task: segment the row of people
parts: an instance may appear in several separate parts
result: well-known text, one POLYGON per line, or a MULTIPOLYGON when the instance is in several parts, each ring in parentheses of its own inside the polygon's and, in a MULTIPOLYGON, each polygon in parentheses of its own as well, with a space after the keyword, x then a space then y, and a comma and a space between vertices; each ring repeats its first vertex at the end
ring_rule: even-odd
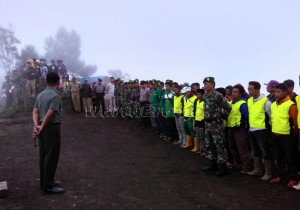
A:
MULTIPOLYGON (((181 86, 168 79, 165 83, 154 81, 140 81, 139 102, 140 123, 143 129, 152 128, 164 139, 179 144, 184 148, 191 148, 193 152, 199 152, 210 160, 210 164, 202 170, 217 170, 216 175, 221 176, 226 174, 226 166, 239 168, 242 173, 259 176, 262 180, 277 184, 287 178, 287 186, 299 189, 297 173, 299 168, 298 125, 299 118, 297 106, 300 106, 300 98, 293 92, 294 84, 293 80, 287 80, 282 83, 273 80, 266 84, 269 93, 268 98, 260 93, 261 85, 256 80, 248 83, 248 93, 241 84, 215 90, 215 83, 214 78, 208 77, 203 80, 204 89, 200 89, 200 84, 194 83, 190 86, 181 86)), ((119 94, 116 92, 116 101, 124 101, 118 99, 119 94)), ((118 86, 124 88, 124 83, 118 86)), ((122 107, 122 104, 117 104, 122 107)))

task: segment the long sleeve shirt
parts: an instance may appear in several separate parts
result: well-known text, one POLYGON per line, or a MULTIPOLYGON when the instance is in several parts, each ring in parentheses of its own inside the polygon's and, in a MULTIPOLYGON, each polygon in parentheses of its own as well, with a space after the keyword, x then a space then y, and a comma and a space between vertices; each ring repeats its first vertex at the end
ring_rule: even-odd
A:
POLYGON ((147 88, 141 88, 140 91, 140 102, 149 102, 150 94, 150 89, 146 87, 147 88))

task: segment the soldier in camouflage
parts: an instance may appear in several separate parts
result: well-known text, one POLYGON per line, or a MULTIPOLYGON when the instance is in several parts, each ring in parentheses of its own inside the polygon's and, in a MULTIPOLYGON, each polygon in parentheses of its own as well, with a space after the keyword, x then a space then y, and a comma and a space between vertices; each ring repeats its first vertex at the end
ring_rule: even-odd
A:
POLYGON ((204 99, 204 109, 205 131, 205 139, 207 154, 211 164, 202 168, 205 171, 215 170, 217 165, 218 170, 216 173, 217 176, 221 176, 226 174, 226 170, 227 152, 225 144, 225 135, 223 123, 223 119, 226 119, 230 113, 231 107, 228 103, 224 98, 222 94, 215 90, 215 81, 213 77, 207 77, 203 80, 205 92, 204 99))

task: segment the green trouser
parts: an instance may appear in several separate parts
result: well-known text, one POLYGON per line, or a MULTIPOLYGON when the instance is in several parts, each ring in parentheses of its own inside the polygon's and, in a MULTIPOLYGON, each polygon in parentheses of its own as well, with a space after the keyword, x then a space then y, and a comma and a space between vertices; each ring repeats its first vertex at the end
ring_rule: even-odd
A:
POLYGON ((188 135, 192 136, 192 138, 193 138, 197 136, 196 131, 194 129, 194 118, 185 118, 184 121, 184 126, 185 134, 188 135))

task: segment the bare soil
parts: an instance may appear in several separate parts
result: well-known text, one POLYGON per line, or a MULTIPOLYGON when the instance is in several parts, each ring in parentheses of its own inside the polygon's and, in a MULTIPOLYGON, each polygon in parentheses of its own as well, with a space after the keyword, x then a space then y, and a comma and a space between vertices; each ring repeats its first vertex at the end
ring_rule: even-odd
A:
POLYGON ((62 149, 56 178, 61 181, 66 193, 62 195, 45 195, 39 188, 38 151, 38 147, 34 147, 31 135, 32 128, 31 113, 21 113, 11 119, 0 119, 0 181, 7 181, 11 195, 7 198, 0 199, 0 209, 14 210, 19 209, 31 210, 72 209, 240 209, 300 209, 299 192, 285 188, 287 184, 272 185, 262 181, 257 177, 250 177, 231 170, 228 175, 220 178, 211 173, 203 173, 200 168, 208 161, 203 158, 168 142, 163 141, 149 131, 143 131, 136 127, 135 123, 118 118, 85 118, 83 114, 74 114, 68 105, 64 111, 62 129, 62 149))

